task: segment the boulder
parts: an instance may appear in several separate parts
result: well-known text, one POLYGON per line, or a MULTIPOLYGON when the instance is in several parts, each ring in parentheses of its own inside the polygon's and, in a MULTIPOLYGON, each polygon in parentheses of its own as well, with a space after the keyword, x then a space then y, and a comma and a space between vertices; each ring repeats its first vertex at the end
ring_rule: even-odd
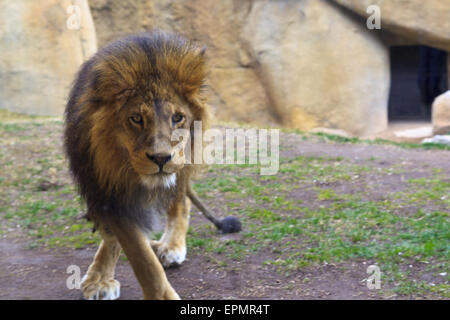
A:
POLYGON ((240 39, 245 44, 256 63, 255 68, 273 106, 284 126, 304 130, 320 127, 345 130, 351 134, 358 135, 376 133, 387 128, 387 105, 390 80, 389 59, 387 50, 377 33, 366 29, 363 19, 357 19, 342 8, 327 1, 255 1, 245 23, 240 39))
POLYGON ((62 115, 71 83, 80 64, 96 51, 96 40, 95 31, 87 0, 50 0, 36 1, 20 0, 14 1, 0 0, 0 66, 0 108, 18 112, 46 115, 62 115))
POLYGON ((437 135, 448 134, 450 131, 450 90, 438 96, 434 101, 432 105, 432 114, 433 134, 437 135))
POLYGON ((389 1, 377 0, 333 0, 337 3, 351 10, 364 17, 368 17, 367 8, 371 5, 375 5, 379 6, 381 14, 381 28, 391 31, 412 39, 418 43, 450 51, 450 1, 446 0, 419 0, 397 1, 393 0, 389 1))

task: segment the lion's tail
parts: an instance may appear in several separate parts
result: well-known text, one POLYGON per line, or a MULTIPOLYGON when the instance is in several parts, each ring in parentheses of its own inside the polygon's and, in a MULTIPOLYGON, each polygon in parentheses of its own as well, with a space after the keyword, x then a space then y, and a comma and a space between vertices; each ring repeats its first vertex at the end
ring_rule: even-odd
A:
POLYGON ((200 210, 205 217, 215 225, 218 229, 224 233, 232 233, 241 231, 242 227, 241 223, 238 218, 231 216, 225 218, 220 220, 215 217, 211 212, 208 207, 203 204, 196 193, 192 188, 191 183, 187 183, 187 195, 198 209, 200 210))

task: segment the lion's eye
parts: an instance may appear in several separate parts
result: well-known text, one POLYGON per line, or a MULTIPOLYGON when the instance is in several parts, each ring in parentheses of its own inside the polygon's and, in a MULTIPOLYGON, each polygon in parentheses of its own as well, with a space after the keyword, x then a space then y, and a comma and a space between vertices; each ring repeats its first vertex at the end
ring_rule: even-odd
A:
POLYGON ((131 116, 129 119, 133 122, 137 124, 142 124, 143 122, 142 116, 138 114, 134 114, 136 115, 131 116))
POLYGON ((184 116, 182 114, 178 113, 177 113, 172 116, 172 120, 173 124, 176 124, 180 122, 184 119, 184 116))

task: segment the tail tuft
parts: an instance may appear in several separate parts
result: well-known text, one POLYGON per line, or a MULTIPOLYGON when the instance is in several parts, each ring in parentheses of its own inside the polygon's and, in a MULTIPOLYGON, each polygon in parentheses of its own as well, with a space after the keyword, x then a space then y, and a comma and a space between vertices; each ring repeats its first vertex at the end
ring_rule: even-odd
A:
POLYGON ((221 232, 224 233, 235 233, 241 231, 242 227, 242 225, 239 219, 233 216, 229 216, 219 221, 218 225, 216 225, 221 232))

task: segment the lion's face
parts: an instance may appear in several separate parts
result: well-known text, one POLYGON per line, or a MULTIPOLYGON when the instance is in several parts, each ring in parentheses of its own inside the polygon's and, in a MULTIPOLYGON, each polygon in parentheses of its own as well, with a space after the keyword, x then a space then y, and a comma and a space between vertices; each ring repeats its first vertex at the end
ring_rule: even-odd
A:
POLYGON ((162 184, 171 185, 174 181, 175 173, 182 169, 185 163, 185 147, 193 117, 187 102, 175 93, 165 98, 143 98, 139 96, 128 98, 125 104, 121 107, 120 116, 121 129, 118 135, 119 143, 127 150, 131 166, 145 184, 153 185, 162 184), (174 133, 176 129, 185 134, 181 140, 174 133))
POLYGON ((70 162, 70 167, 83 196, 100 195, 107 197, 112 195, 123 200, 133 199, 134 190, 141 190, 141 184, 151 187, 174 185, 175 177, 185 179, 195 171, 195 166, 185 167, 185 146, 192 155, 195 144, 187 146, 190 130, 194 121, 202 121, 202 131, 208 126, 209 113, 201 91, 206 75, 204 49, 180 37, 157 32, 153 33, 126 37, 108 45, 83 64, 72 88, 66 110, 65 148, 70 162), (178 129, 183 129, 183 139, 180 144, 178 129))

